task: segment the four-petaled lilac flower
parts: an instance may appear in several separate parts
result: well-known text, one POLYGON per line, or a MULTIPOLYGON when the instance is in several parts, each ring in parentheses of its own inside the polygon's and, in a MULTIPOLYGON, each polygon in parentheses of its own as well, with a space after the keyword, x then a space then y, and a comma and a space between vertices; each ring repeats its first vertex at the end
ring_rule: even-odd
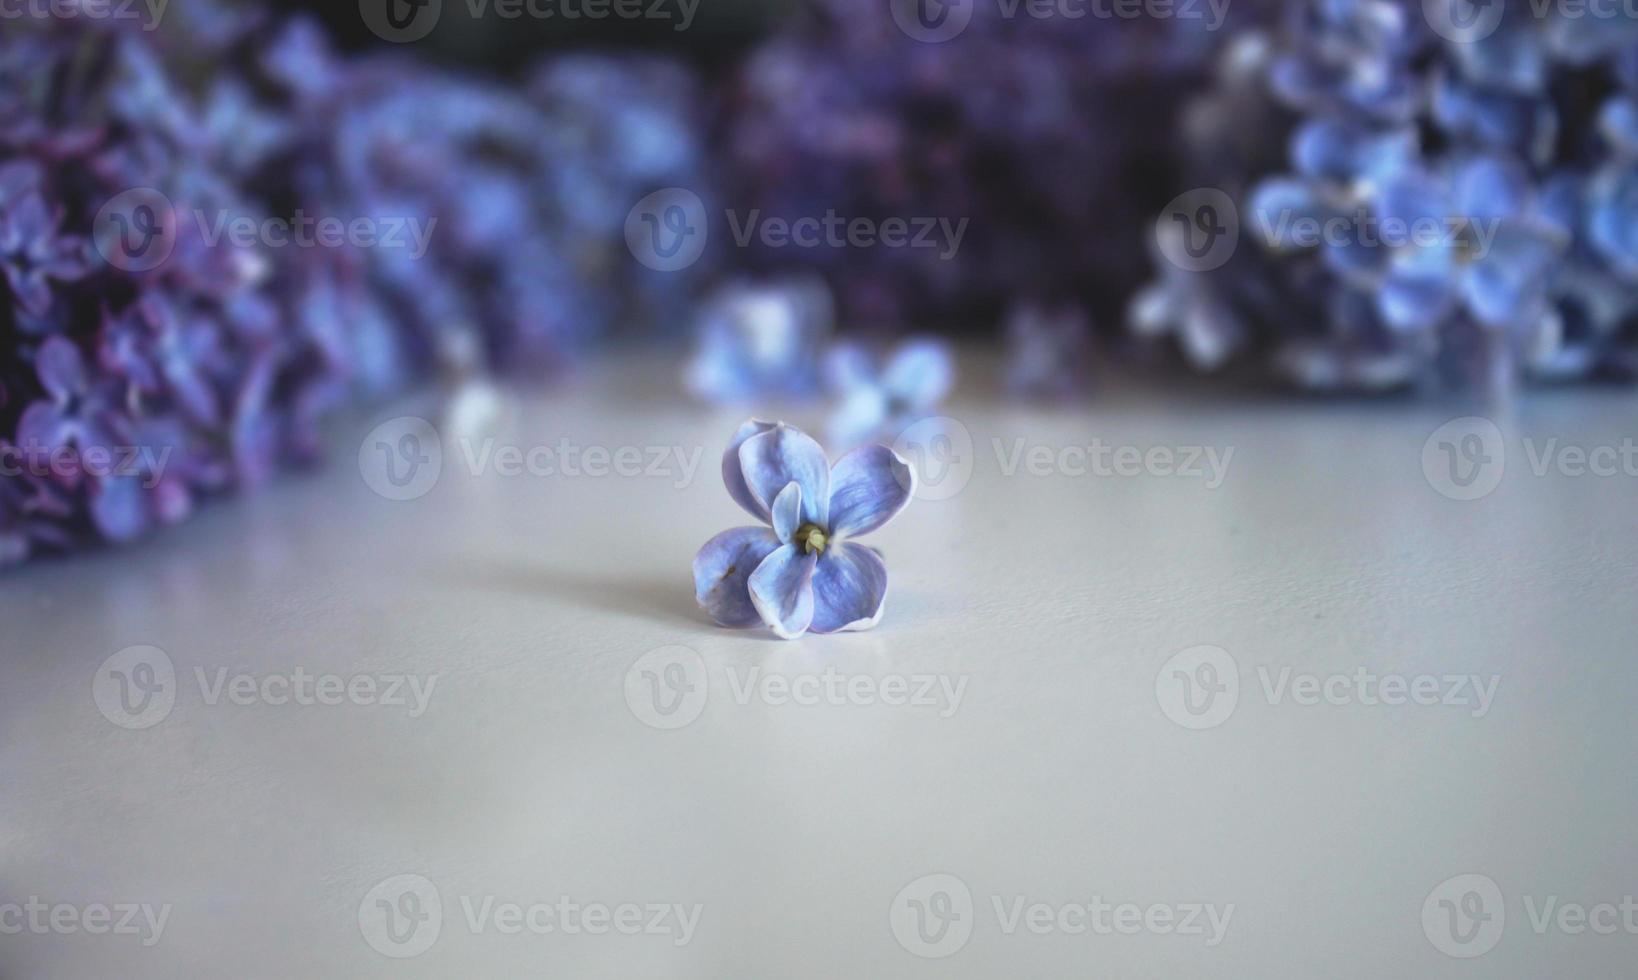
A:
POLYGON ((886 446, 872 445, 852 451, 831 467, 818 443, 794 427, 752 419, 739 428, 725 453, 722 470, 731 497, 769 527, 743 527, 719 534, 703 547, 693 562, 697 601, 721 626, 743 628, 762 622, 781 638, 795 639, 807 632, 828 633, 872 628, 881 618, 887 591, 887 571, 878 551, 849 540, 880 528, 907 505, 915 489, 915 474, 909 463, 886 446))
POLYGON ((842 398, 830 421, 829 434, 834 447, 850 448, 878 438, 892 438, 908 426, 931 415, 953 387, 955 376, 954 360, 947 343, 923 337, 906 341, 889 356, 879 371, 868 355, 856 345, 843 343, 833 348, 827 359, 828 383, 842 398))
MULTIPOLYGON (((36 372, 48 398, 33 402, 24 411, 17 426, 17 442, 25 453, 50 455, 65 447, 80 453, 94 447, 106 449, 117 445, 118 412, 110 399, 106 384, 92 375, 80 350, 69 340, 53 335, 42 344, 37 356, 36 372)), ((71 472, 56 475, 61 483, 71 488, 79 486, 80 476, 77 468, 71 472)))
POLYGON ((85 241, 72 236, 60 237, 61 215, 53 213, 39 193, 28 193, 0 212, 0 262, 17 304, 34 317, 43 317, 50 309, 53 297, 49 281, 72 282, 83 278, 90 270, 89 251, 85 241))

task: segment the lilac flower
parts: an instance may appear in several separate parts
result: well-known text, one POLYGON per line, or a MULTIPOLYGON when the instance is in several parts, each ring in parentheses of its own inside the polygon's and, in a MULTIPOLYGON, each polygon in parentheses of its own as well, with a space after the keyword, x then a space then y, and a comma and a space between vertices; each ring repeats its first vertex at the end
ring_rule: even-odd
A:
MULTIPOLYGON (((59 336, 46 338, 39 350, 36 371, 48 398, 33 402, 24 411, 17 427, 17 441, 26 454, 51 454, 65 447, 82 451, 92 447, 111 448, 116 444, 117 415, 106 390, 90 372, 80 351, 72 342, 59 336)), ((69 486, 78 486, 77 473, 59 474, 69 486)))
POLYGON ((801 397, 819 389, 822 351, 832 328, 834 313, 832 296, 821 279, 803 278, 760 283, 738 282, 723 287, 704 300, 699 316, 696 353, 685 370, 685 386, 698 397, 718 404, 783 395, 801 397))
POLYGON ((881 618, 888 587, 887 572, 879 552, 850 540, 882 527, 907 505, 915 490, 915 474, 908 462, 883 445, 858 448, 831 467, 818 443, 794 427, 752 419, 740 427, 726 451, 722 466, 725 483, 733 499, 767 526, 738 528, 718 535, 703 547, 693 562, 697 601, 722 626, 744 628, 762 622, 782 638, 795 639, 810 631, 823 634, 872 628, 881 618))
POLYGON ((61 214, 54 214, 39 193, 29 193, 0 210, 0 262, 13 295, 24 311, 35 316, 45 316, 53 301, 51 281, 72 282, 85 277, 90 267, 88 244, 82 239, 71 236, 60 237, 61 214))
POLYGON ((936 339, 920 338, 906 341, 887 358, 884 366, 878 368, 863 349, 852 343, 839 344, 828 354, 826 368, 829 386, 840 396, 840 403, 830 419, 829 432, 833 446, 851 448, 874 438, 895 436, 906 427, 931 415, 952 389, 955 379, 955 361, 948 345, 936 339))

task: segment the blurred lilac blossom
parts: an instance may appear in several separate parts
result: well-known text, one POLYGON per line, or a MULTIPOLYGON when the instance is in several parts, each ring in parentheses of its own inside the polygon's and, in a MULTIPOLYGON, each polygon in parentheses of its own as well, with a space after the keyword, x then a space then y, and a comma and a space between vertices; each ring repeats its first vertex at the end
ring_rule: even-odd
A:
POLYGON ((718 288, 702 301, 697 316, 695 353, 685 369, 684 384, 693 395, 709 402, 730 404, 756 400, 811 397, 821 391, 824 352, 834 326, 833 298, 823 281, 813 276, 762 281, 735 281, 718 288))
POLYGON ((955 360, 948 343, 926 337, 907 340, 890 352, 879 364, 863 345, 845 341, 834 346, 826 357, 827 382, 838 402, 829 419, 828 433, 832 447, 845 450, 878 439, 892 440, 907 427, 934 414, 954 386, 956 378, 955 360))

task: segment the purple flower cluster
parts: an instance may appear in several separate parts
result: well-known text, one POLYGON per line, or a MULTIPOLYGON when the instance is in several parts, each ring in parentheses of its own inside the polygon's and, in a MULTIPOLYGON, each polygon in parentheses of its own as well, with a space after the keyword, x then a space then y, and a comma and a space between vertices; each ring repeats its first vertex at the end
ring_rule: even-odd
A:
POLYGON ((262 482, 278 468, 317 456, 320 420, 340 407, 386 394, 439 368, 451 350, 465 350, 463 371, 501 368, 526 377, 565 366, 587 340, 624 322, 678 317, 693 279, 649 276, 626 253, 620 225, 632 202, 666 185, 702 185, 695 92, 687 75, 667 62, 575 57, 544 62, 519 91, 395 58, 343 59, 314 24, 299 19, 282 23, 264 10, 192 2, 156 33, 76 17, 29 23, 0 35, 0 565, 101 540, 124 542, 187 517, 202 498, 262 482))
POLYGON ((945 5, 949 28, 919 37, 912 5, 873 0, 813 0, 796 22, 752 53, 729 94, 727 207, 769 221, 967 221, 959 247, 855 247, 827 242, 804 249, 751 237, 744 261, 754 269, 781 274, 794 267, 821 270, 837 292, 845 321, 865 326, 940 323, 981 326, 997 323, 1013 305, 1034 300, 1082 304, 1095 318, 1109 320, 1146 271, 1141 242, 1154 208, 1155 170, 1175 158, 1172 121, 1210 40, 1207 22, 1183 18, 1037 16, 1037 7, 988 3, 945 5))
POLYGON ((211 248, 184 214, 202 210, 231 214, 243 205, 235 188, 198 150, 203 135, 189 101, 169 83, 150 47, 130 33, 54 23, 8 33, 0 43, 0 84, 9 94, 0 114, 0 254, 5 286, 0 291, 0 425, 0 561, 19 562, 37 550, 70 547, 90 534, 121 542, 187 517, 200 496, 257 481, 277 462, 313 441, 308 419, 294 409, 328 381, 307 335, 279 329, 278 306, 266 288, 267 264, 255 253, 211 248), (132 247, 171 249, 166 260, 147 268, 132 261, 132 247))
POLYGON ((1638 102, 1634 102, 1638 24, 1628 17, 1568 16, 1558 7, 1410 0, 1309 0, 1288 5, 1271 29, 1242 34, 1225 51, 1220 81, 1188 116, 1193 183, 1221 189, 1238 207, 1239 244, 1231 257, 1207 270, 1176 259, 1189 219, 1160 231, 1163 278, 1138 296, 1130 311, 1133 328, 1148 337, 1173 336, 1194 365, 1211 370, 1237 360, 1264 365, 1303 388, 1350 391, 1459 386, 1504 388, 1519 379, 1556 380, 1635 374, 1638 274, 1631 229, 1638 218, 1638 102), (1285 148, 1284 158, 1266 158, 1267 147, 1285 148))

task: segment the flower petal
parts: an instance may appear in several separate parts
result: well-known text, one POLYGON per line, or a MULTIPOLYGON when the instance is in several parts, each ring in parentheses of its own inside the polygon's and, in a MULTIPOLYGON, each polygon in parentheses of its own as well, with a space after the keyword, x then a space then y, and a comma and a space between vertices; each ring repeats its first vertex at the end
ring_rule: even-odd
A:
POLYGON ((761 618, 751 599, 747 582, 751 574, 780 544, 774 533, 766 527, 746 527, 726 531, 710 540, 699 552, 693 562, 697 601, 720 625, 740 628, 755 625, 761 618))
POLYGON ((814 575, 818 556, 804 554, 794 545, 783 545, 767 557, 750 576, 748 583, 750 598, 765 624, 783 639, 796 639, 807 631, 815 613, 814 575))
POLYGON ((765 522, 771 520, 768 508, 757 501, 748 486, 742 471, 739 453, 744 443, 753 437, 776 428, 776 423, 753 419, 744 423, 736 432, 725 451, 722 463, 723 479, 731 497, 753 516, 765 522))
POLYGON ((888 585, 887 571, 881 558, 874 550, 860 545, 843 543, 827 550, 821 557, 813 577, 814 610, 810 627, 815 634, 868 629, 878 624, 883 612, 888 585))
POLYGON ((828 423, 828 435, 833 448, 853 448, 880 434, 888 419, 888 399, 883 389, 876 387, 857 387, 847 394, 832 414, 828 423))
POLYGON ((740 447, 741 471, 753 497, 766 511, 781 491, 793 481, 801 485, 801 515, 803 520, 827 527, 830 484, 829 466, 824 453, 816 441, 799 430, 781 423, 769 431, 753 436, 740 447))
POLYGON ((948 346, 940 341, 926 339, 907 342, 894 354, 884 373, 883 384, 893 397, 906 403, 913 412, 922 412, 932 409, 947 395, 954 382, 955 369, 948 346))
POLYGON ((915 489, 915 473, 909 463, 889 447, 873 445, 859 448, 841 459, 833 469, 830 508, 830 530, 833 535, 861 535, 879 529, 908 504, 915 489))
POLYGON ((824 357, 823 372, 826 385, 833 393, 842 394, 860 387, 872 386, 876 383, 874 367, 868 354, 857 344, 843 341, 833 345, 824 357))
POLYGON ((772 507, 772 523, 778 539, 782 544, 792 544, 795 533, 801 525, 802 490, 800 484, 792 482, 780 492, 772 507))
POLYGON ((77 347, 70 341, 60 336, 51 336, 43 342, 37 356, 37 371, 42 384, 50 394, 59 400, 66 400, 83 391, 88 386, 88 376, 83 357, 77 347))
POLYGON ((58 447, 69 444, 79 429, 74 420, 61 411, 51 402, 33 402, 23 413, 17 427, 16 442, 24 454, 31 456, 50 452, 58 447))
POLYGON ((92 492, 90 508, 93 520, 99 531, 111 542, 122 544, 136 540, 146 532, 150 523, 147 498, 139 479, 132 477, 113 477, 102 481, 92 492))

